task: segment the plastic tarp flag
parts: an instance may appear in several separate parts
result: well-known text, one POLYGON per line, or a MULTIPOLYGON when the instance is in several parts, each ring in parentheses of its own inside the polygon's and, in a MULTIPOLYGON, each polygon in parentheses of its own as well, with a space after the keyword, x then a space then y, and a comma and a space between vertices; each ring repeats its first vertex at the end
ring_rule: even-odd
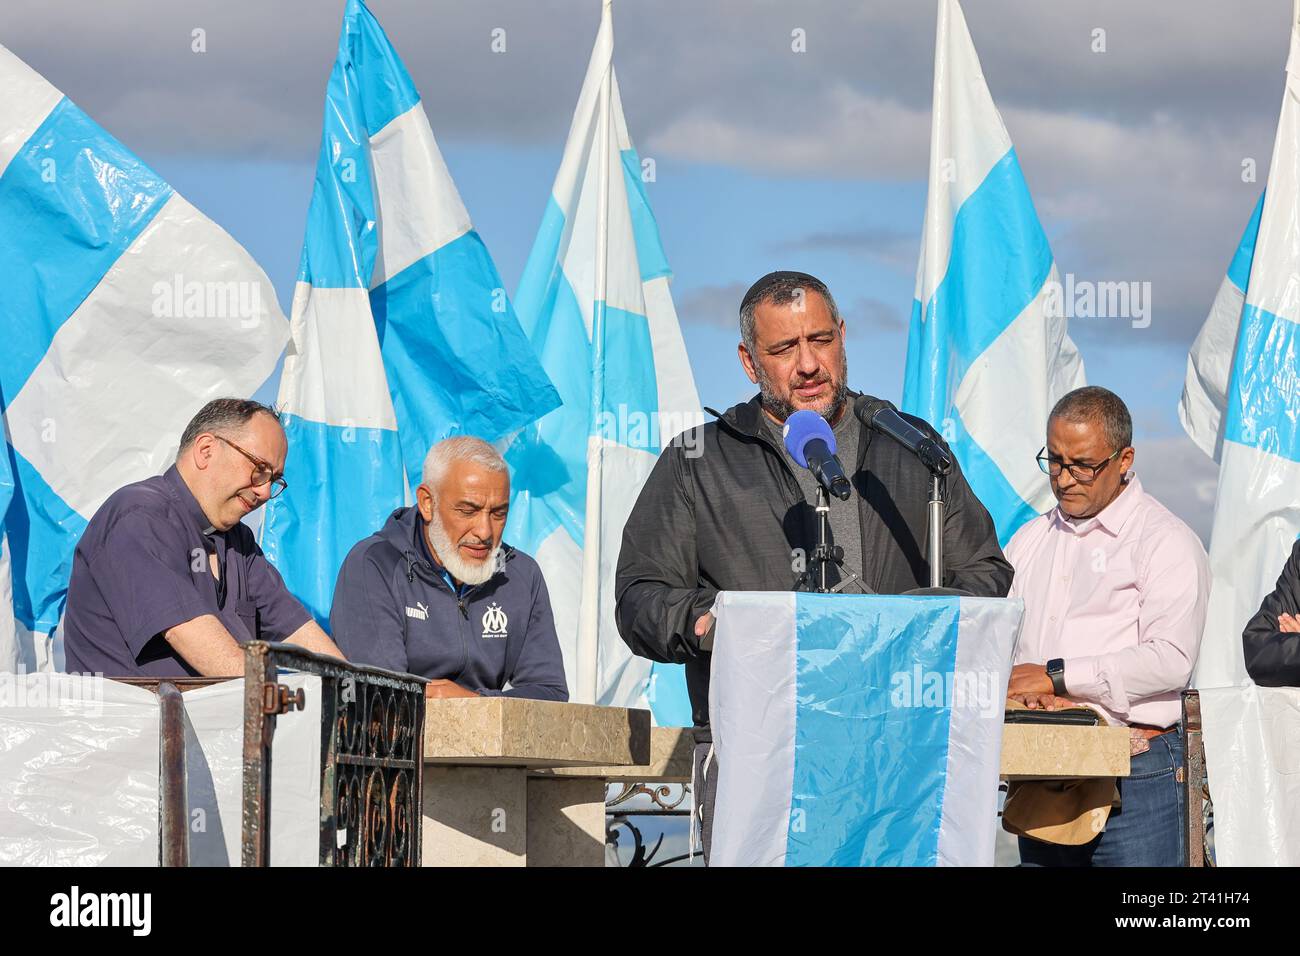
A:
POLYGON ((559 401, 515 317, 494 264, 470 220, 436 144, 417 90, 379 23, 360 0, 349 0, 345 9, 336 61, 327 86, 322 141, 291 318, 291 337, 279 393, 289 444, 289 491, 267 505, 260 543, 290 589, 326 625, 337 573, 350 546, 376 531, 419 481, 424 457, 433 442, 460 433, 495 442, 556 407, 559 401))
POLYGON ((992 515, 1002 545, 1025 522, 1054 504, 1048 481, 1034 460, 1044 440, 1048 413, 1058 397, 1085 383, 1082 360, 1068 334, 1061 286, 1047 238, 1038 218, 1016 154, 988 88, 957 0, 940 0, 936 41, 929 184, 903 388, 902 410, 931 421, 952 447, 971 486, 992 515))
POLYGON ((1235 353, 1264 200, 1262 194, 1250 218, 1208 315, 1189 353, 1184 387, 1178 411, 1180 421, 1189 437, 1211 458, 1220 460, 1232 362, 1235 353))
POLYGON ((1300 339, 1300 301, 1294 292, 1300 283, 1300 100, 1300 38, 1293 23, 1285 92, 1252 256, 1237 273, 1248 276, 1227 391, 1217 494, 1209 557, 1213 581, 1194 685, 1201 689, 1246 684, 1242 631, 1278 578, 1300 530, 1300 393, 1295 387, 1300 339))
POLYGON ((723 592, 718 598, 709 705, 718 779, 710 865, 915 866, 992 866, 1006 687, 1023 610, 1020 599, 723 592))
POLYGON ((633 657, 617 633, 614 617, 614 574, 625 521, 660 451, 680 433, 702 422, 702 412, 669 289, 670 271, 646 193, 641 162, 629 138, 612 61, 614 32, 607 1, 552 194, 516 296, 520 318, 563 400, 562 407, 521 432, 508 451, 513 491, 507 536, 541 563, 551 597, 572 701, 622 706, 650 706, 659 725, 691 724, 683 668, 633 657))
POLYGON ((1300 866, 1300 747, 1300 690, 1289 688, 1266 688, 1253 685, 1200 690, 1207 772, 1214 802, 1214 846, 1218 866, 1300 866))
MULTIPOLYGON (((159 862, 159 793, 160 719, 158 697, 147 689, 87 675, 49 674, 0 674, 0 866, 157 866, 159 862)), ((244 684, 242 679, 185 692, 186 796, 190 818, 189 851, 192 866, 239 866, 241 861, 244 684)), ((320 852, 320 677, 288 672, 280 680, 292 689, 304 688, 307 709, 280 716, 272 744, 271 865, 315 866, 320 852)))
POLYGON ((5 342, 0 351, 0 389, 14 489, 3 523, 12 573, 13 608, 17 623, 17 652, 0 660, 29 670, 62 666, 61 643, 52 636, 62 612, 75 544, 102 500, 122 485, 160 473, 174 460, 182 429, 202 405, 214 397, 252 395, 271 374, 287 339, 287 326, 268 278, 244 249, 61 93, 7 50, 0 46, 0 313, 5 319, 5 342))
POLYGON ((13 481, 8 449, 4 448, 0 450, 0 673, 17 671, 22 664, 13 610, 12 572, 7 538, 4 527, 4 519, 13 494, 13 481))

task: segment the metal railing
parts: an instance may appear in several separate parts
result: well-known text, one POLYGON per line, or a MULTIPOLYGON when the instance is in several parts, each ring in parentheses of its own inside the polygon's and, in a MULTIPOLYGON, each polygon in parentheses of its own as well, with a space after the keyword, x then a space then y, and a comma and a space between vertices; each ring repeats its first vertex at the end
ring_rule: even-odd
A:
POLYGON ((254 641, 244 644, 245 668, 242 857, 244 866, 268 866, 270 856, 271 757, 276 718, 304 707, 303 693, 278 682, 281 669, 314 674, 321 679, 321 741, 320 866, 416 867, 420 866, 423 774, 424 680, 410 675, 350 664, 290 645, 254 641))
MULTIPOLYGON (((283 672, 307 673, 320 678, 321 733, 319 866, 419 867, 421 844, 425 680, 412 675, 350 664, 291 645, 256 641, 242 645, 245 661, 243 732, 241 856, 243 866, 268 866, 270 859, 272 742, 278 720, 307 705, 305 692, 279 682, 283 672)), ((159 865, 187 866, 189 862, 189 828, 186 774, 186 721, 183 691, 224 682, 228 678, 124 678, 119 681, 150 690, 159 697, 159 865)))

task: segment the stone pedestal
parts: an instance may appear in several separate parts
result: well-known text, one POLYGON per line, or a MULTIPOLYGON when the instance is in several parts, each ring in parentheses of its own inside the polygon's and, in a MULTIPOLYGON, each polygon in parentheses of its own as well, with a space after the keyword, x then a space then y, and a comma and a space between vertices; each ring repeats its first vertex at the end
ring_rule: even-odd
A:
POLYGON ((477 766, 426 766, 424 770, 423 803, 422 858, 423 866, 525 866, 528 858, 528 790, 527 771, 521 768, 477 766))
POLYGON ((549 778, 533 775, 527 780, 527 860, 529 866, 601 867, 605 865, 606 814, 605 807, 606 784, 602 778, 549 778))
POLYGON ((647 764, 651 756, 649 711, 505 698, 428 700, 424 741, 423 864, 431 866, 604 865, 604 778, 529 777, 555 768, 618 767, 647 764))

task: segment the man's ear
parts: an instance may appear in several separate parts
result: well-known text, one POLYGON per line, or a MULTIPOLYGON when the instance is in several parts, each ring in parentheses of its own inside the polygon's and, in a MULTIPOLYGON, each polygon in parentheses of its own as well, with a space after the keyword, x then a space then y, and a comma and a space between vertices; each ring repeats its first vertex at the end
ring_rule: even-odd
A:
POLYGON ((216 448, 217 440, 213 435, 203 434, 198 436, 186 451, 181 454, 189 456, 191 465, 198 470, 205 470, 212 462, 216 448))
POLYGON ((417 507, 422 518, 427 522, 432 520, 433 506, 433 496, 426 485, 421 484, 416 488, 417 507))
POLYGON ((753 358, 743 342, 738 344, 738 356, 744 370, 752 383, 757 384, 759 380, 757 374, 756 366, 753 358))

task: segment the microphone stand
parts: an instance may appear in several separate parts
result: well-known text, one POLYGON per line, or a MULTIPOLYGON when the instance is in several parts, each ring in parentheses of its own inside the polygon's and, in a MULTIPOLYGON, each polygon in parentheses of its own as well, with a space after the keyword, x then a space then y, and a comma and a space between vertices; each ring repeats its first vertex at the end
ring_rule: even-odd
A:
POLYGON ((830 546, 828 542, 829 504, 829 497, 825 488, 819 484, 817 491, 817 500, 815 508, 818 524, 817 543, 812 556, 812 561, 818 565, 818 586, 816 590, 820 593, 828 593, 827 576, 827 564, 836 558, 830 554, 830 546))
MULTIPOLYGON (((794 590, 802 590, 812 582, 817 582, 811 590, 815 593, 833 593, 858 576, 855 572, 833 589, 828 586, 828 566, 833 563, 842 569, 843 547, 829 543, 829 496, 826 489, 818 485, 815 509, 817 516, 817 530, 816 541, 806 562, 798 572, 794 584, 794 590)), ((790 555, 795 559, 800 558, 800 549, 795 549, 790 555)))
POLYGON ((930 589, 943 588, 943 535, 945 515, 946 481, 946 474, 932 467, 930 477, 930 494, 928 502, 928 526, 927 530, 930 579, 930 589))
POLYGON ((936 466, 930 462, 926 462, 930 475, 930 488, 927 506, 927 554, 929 566, 929 585, 924 588, 917 588, 902 593, 913 595, 930 595, 969 596, 969 592, 944 586, 944 556, 943 537, 946 503, 946 480, 951 467, 936 466))

